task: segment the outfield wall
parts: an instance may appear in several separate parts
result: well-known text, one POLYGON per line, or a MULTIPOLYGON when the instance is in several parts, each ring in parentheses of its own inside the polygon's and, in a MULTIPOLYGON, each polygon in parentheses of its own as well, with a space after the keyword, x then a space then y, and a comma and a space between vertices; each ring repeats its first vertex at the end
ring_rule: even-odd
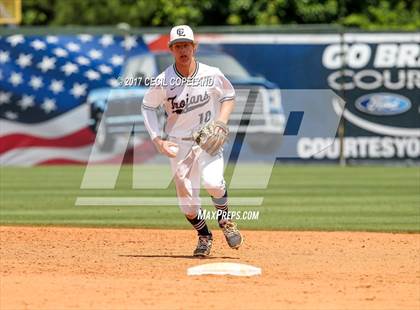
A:
MULTIPOLYGON (((257 76, 277 85, 280 90, 305 90, 330 89, 346 102, 345 108, 337 112, 342 118, 344 133, 343 140, 322 136, 301 136, 296 144, 296 159, 316 161, 338 161, 341 152, 346 159, 352 161, 419 161, 420 152, 420 33, 414 33, 300 33, 200 32, 197 36, 202 50, 212 50, 233 56, 252 76, 257 76)), ((166 49, 168 38, 165 34, 134 31, 126 32, 119 30, 115 33, 106 29, 96 29, 89 34, 73 33, 55 28, 53 36, 44 29, 30 30, 18 28, 3 30, 0 41, 0 165, 25 165, 77 163, 87 163, 95 136, 88 129, 89 111, 86 101, 89 92, 97 88, 118 86, 118 77, 125 61, 132 56, 144 53, 155 53, 166 49)), ((96 159, 100 163, 113 162, 121 160, 121 154, 110 153, 96 159)), ((244 149, 248 154, 248 159, 258 159, 259 155, 245 145, 244 149)), ((315 127, 323 127, 322 118, 313 120, 315 127)), ((136 148, 149 150, 150 146, 143 142, 136 148)))
MULTIPOLYGON (((360 160, 414 160, 420 158, 420 33, 403 34, 392 33, 346 33, 342 34, 263 34, 258 36, 244 34, 238 35, 234 34, 213 36, 205 36, 202 40, 207 44, 215 46, 232 55, 251 71, 263 76, 279 85, 280 89, 331 89, 347 102, 343 113, 344 129, 343 153, 346 159, 360 160)), ((303 158, 337 160, 340 155, 340 143, 337 139, 330 148, 331 140, 322 136, 308 139, 302 138, 298 146, 298 154, 303 158)))

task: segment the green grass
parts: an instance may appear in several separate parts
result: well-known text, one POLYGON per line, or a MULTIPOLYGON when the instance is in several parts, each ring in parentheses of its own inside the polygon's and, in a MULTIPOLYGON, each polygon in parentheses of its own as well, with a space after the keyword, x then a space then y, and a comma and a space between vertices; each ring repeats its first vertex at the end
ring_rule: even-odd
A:
MULTIPOLYGON (((343 230, 420 232, 420 167, 354 167, 342 168, 334 166, 287 166, 277 165, 272 174, 268 188, 264 190, 231 190, 230 196, 239 197, 264 196, 264 204, 260 206, 244 207, 234 206, 230 210, 260 210, 260 215, 258 221, 238 221, 241 228, 279 230, 343 230)), ((166 190, 132 190, 132 166, 124 166, 121 170, 115 190, 81 190, 80 186, 85 167, 80 166, 55 166, 51 167, 21 168, 0 168, 0 225, 47 225, 80 226, 190 228, 177 206, 75 206, 76 197, 99 196, 170 196, 176 195, 173 186, 166 190)), ((228 167, 227 176, 231 175, 232 167, 228 167)), ((215 222, 210 220, 210 227, 216 227, 215 222)), ((212 210, 212 206, 205 209, 212 210)))

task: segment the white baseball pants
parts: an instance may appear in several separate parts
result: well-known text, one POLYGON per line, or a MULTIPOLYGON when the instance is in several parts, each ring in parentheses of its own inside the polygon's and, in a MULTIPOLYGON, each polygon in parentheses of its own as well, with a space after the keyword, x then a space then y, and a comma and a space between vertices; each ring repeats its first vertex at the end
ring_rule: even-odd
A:
POLYGON ((199 196, 201 183, 210 195, 215 198, 220 198, 225 194, 226 186, 223 175, 224 171, 224 165, 223 152, 221 151, 213 157, 203 150, 192 141, 187 141, 177 138, 170 138, 170 141, 177 143, 179 148, 176 158, 170 158, 171 167, 176 187, 179 205, 183 213, 189 216, 193 216, 197 214, 201 206, 201 201, 199 196))

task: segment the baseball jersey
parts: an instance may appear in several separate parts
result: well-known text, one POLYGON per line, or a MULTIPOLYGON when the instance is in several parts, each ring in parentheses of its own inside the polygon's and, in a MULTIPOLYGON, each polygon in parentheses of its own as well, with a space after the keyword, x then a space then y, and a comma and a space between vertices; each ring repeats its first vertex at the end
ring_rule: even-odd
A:
POLYGON ((182 76, 177 70, 175 64, 170 66, 155 79, 155 85, 149 88, 144 97, 142 106, 144 110, 155 110, 163 105, 167 117, 166 124, 164 129, 166 134, 173 137, 190 137, 192 133, 209 121, 217 119, 222 105, 224 101, 235 99, 235 91, 228 79, 223 74, 218 68, 203 64, 196 61, 196 68, 194 73, 188 78, 182 76))

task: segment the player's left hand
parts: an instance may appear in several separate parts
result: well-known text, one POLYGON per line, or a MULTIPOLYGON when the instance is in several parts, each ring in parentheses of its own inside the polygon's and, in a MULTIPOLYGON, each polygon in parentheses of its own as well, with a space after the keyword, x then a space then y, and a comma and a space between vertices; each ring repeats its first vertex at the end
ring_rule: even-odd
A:
POLYGON ((205 151, 209 154, 213 156, 217 154, 227 140, 228 139, 229 131, 228 127, 223 121, 217 120, 218 121, 213 121, 207 124, 197 132, 192 135, 196 143, 205 151))

